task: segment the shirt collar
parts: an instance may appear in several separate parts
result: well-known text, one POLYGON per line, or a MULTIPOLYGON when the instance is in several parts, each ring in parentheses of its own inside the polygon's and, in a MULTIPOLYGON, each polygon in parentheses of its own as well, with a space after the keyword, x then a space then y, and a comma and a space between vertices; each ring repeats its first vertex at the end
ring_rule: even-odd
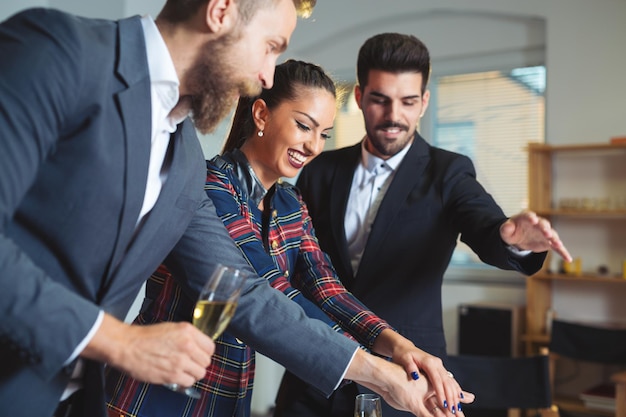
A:
POLYGON ((180 84, 173 61, 165 43, 154 21, 151 16, 147 15, 142 17, 141 21, 144 33, 146 43, 147 59, 151 83, 153 86, 160 85, 167 87, 170 92, 169 94, 159 94, 159 98, 162 102, 164 108, 173 109, 179 99, 179 86, 180 84))
POLYGON ((236 175, 249 198, 258 206, 268 192, 264 187, 252 168, 249 163, 244 153, 238 149, 233 149, 233 150, 224 154, 222 158, 233 165, 236 175))
POLYGON ((408 151, 414 140, 414 137, 402 150, 394 155, 390 159, 384 160, 372 154, 366 149, 365 144, 365 139, 361 143, 361 161, 363 166, 368 172, 372 172, 378 166, 382 165, 386 165, 391 171, 395 171, 398 167, 406 155, 408 151))

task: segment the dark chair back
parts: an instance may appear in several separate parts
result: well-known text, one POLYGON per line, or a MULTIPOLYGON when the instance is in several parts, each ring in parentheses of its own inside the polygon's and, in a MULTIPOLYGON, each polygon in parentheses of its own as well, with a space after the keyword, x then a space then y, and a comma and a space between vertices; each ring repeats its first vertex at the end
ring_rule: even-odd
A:
POLYGON ((622 365, 626 364, 626 328, 597 327, 558 320, 554 320, 552 324, 550 348, 550 352, 566 357, 574 359, 605 364, 618 364, 622 365))
POLYGON ((551 388, 549 372, 549 358, 545 355, 541 355, 526 357, 499 357, 460 355, 458 356, 449 356, 446 361, 446 365, 463 388, 476 394, 476 400, 470 407, 493 409, 506 409, 510 408, 531 409, 549 408, 552 404, 551 388))

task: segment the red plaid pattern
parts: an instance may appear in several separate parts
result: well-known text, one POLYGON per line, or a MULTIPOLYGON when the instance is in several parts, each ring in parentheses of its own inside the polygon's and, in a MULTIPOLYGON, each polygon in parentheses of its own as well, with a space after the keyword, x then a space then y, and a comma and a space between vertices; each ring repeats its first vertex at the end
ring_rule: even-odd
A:
MULTIPOLYGON (((307 209, 297 189, 291 185, 280 183, 276 184, 270 203, 270 216, 266 244, 261 237, 262 214, 256 206, 250 204, 244 191, 230 166, 219 168, 208 161, 205 190, 214 203, 218 213, 240 250, 259 275, 267 279, 272 286, 298 303, 304 295, 318 306, 340 326, 328 321, 337 330, 351 333, 365 347, 370 347, 381 331, 390 326, 376 316, 345 289, 338 279, 328 257, 319 247, 307 209)), ((247 417, 250 413, 250 402, 254 372, 254 355, 251 349, 226 333, 216 343, 216 350, 205 378, 194 385, 202 392, 202 398, 197 401, 159 386, 139 383, 126 375, 112 369, 107 370, 108 408, 113 414, 127 416, 192 416, 247 417)), ((190 320, 193 304, 184 294, 174 278, 163 265, 149 278, 147 293, 156 295, 150 306, 144 309, 135 322, 141 324, 178 320, 190 320)))

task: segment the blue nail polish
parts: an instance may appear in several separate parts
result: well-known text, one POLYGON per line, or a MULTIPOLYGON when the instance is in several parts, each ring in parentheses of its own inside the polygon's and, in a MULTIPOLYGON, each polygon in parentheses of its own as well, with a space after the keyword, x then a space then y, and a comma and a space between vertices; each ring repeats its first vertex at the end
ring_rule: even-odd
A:
POLYGON ((457 411, 462 411, 462 407, 461 403, 458 403, 457 409, 459 410, 457 411))
POLYGON ((463 399, 464 397, 463 393, 461 391, 460 396, 460 398, 463 399))
POLYGON ((414 372, 411 373, 411 378, 412 376, 413 380, 417 380, 419 379, 419 375, 418 373, 414 371, 414 372))
POLYGON ((451 410, 452 414, 456 414, 456 410, 454 405, 451 410))
POLYGON ((443 408, 447 409, 448 408, 448 404, 446 400, 444 400, 443 404, 443 408))

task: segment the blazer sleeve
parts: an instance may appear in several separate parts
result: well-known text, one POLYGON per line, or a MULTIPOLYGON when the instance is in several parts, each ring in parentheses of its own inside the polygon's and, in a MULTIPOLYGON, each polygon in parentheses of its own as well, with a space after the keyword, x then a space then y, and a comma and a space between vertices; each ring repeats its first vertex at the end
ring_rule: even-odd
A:
MULTIPOLYGON (((3 351, 15 352, 44 378, 49 379, 60 370, 75 348, 86 335, 95 321, 99 311, 97 306, 55 282, 9 236, 9 231, 18 208, 49 153, 57 146, 65 119, 72 110, 72 95, 67 91, 80 83, 80 48, 72 35, 59 26, 58 21, 47 16, 44 10, 19 14, 0 24, 0 75, 0 180, 0 295, 0 344, 3 351)), ((41 227, 33 227, 33 240, 45 239, 38 235, 41 227)), ((45 224, 45 209, 42 208, 41 221, 45 224)))
POLYGON ((518 256, 509 251, 500 236, 499 227, 506 221, 507 217, 493 198, 482 186, 477 180, 474 167, 470 159, 465 156, 457 154, 449 163, 443 181, 444 199, 447 203, 457 230, 461 230, 461 240, 469 246, 480 258, 484 262, 502 269, 513 270, 529 275, 538 271, 542 265, 547 253, 532 253, 523 257, 518 256))
POLYGON ((204 277, 208 276, 219 262, 245 271, 249 276, 234 317, 228 329, 230 333, 244 341, 258 351, 279 363, 302 379, 328 395, 337 387, 357 348, 357 343, 335 332, 325 323, 308 317, 302 308, 271 287, 266 280, 258 276, 239 251, 217 214, 212 202, 205 194, 203 203, 183 236, 165 261, 166 267, 195 295, 200 291, 204 277))

